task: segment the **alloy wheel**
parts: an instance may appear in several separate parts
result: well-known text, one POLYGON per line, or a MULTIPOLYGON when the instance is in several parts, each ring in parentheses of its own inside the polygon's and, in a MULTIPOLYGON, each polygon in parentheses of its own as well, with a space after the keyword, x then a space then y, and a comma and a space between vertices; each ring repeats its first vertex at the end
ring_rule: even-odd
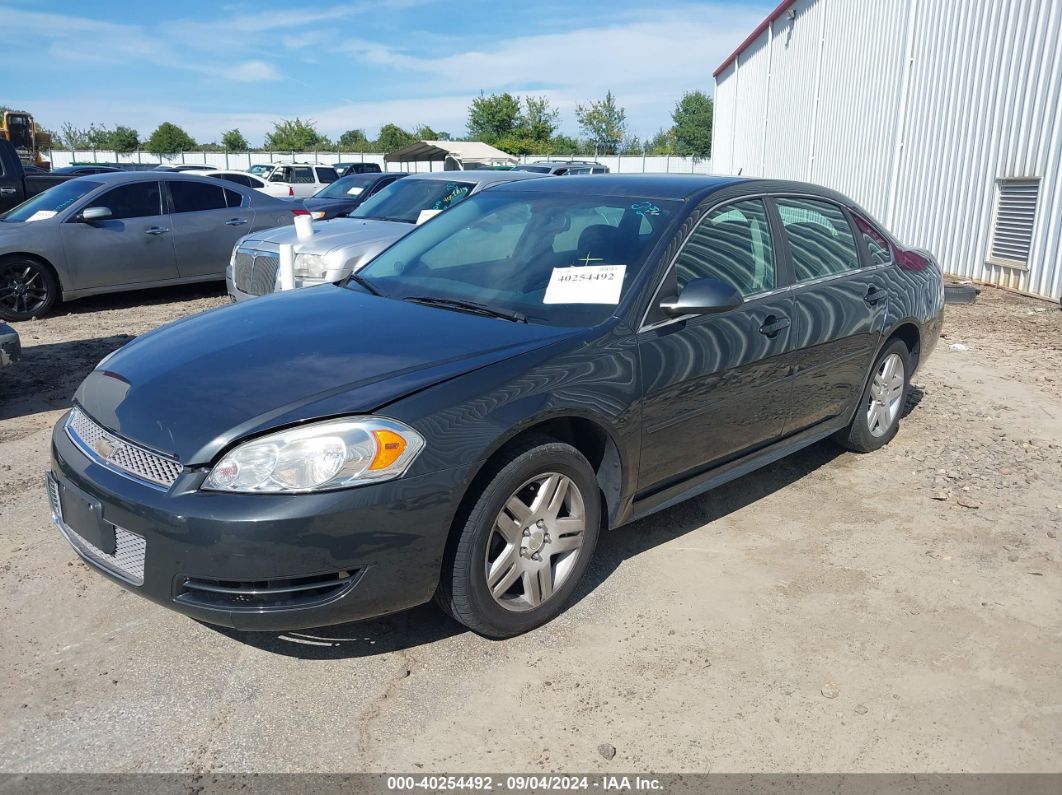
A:
POLYGON ((872 436, 879 437, 885 435, 896 421, 902 408, 905 383, 904 361, 898 354, 892 353, 884 359, 875 374, 870 386, 870 393, 866 413, 868 428, 872 436))
POLYGON ((583 545, 586 523, 584 497, 572 479, 560 473, 552 472, 539 475, 527 481, 511 495, 496 518, 487 544, 485 564, 487 586, 494 600, 505 609, 521 612, 533 609, 550 599, 570 576, 583 545))
POLYGON ((14 314, 29 316, 45 307, 49 297, 46 277, 41 266, 31 263, 11 263, 0 268, 0 306, 14 314))

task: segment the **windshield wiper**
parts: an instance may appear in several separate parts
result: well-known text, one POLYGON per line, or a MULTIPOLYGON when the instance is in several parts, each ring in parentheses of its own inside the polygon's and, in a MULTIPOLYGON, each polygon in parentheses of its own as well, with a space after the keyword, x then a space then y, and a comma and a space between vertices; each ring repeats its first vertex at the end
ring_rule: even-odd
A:
POLYGON ((382 294, 363 277, 360 276, 353 272, 348 278, 373 295, 379 296, 382 294))
POLYGON ((452 309, 485 316, 493 317, 519 323, 528 323, 525 315, 517 311, 496 309, 480 303, 458 299, 454 299, 432 296, 407 296, 403 300, 426 305, 452 309))

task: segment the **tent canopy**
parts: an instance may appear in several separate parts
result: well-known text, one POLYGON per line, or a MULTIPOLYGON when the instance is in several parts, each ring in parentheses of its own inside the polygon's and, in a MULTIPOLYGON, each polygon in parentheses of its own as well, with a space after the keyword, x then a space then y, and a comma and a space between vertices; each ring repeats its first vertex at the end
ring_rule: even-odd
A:
POLYGON ((518 159, 505 152, 482 142, 434 141, 420 141, 384 155, 385 162, 405 162, 444 161, 449 155, 464 161, 473 161, 482 162, 496 160, 504 160, 515 164, 518 159))

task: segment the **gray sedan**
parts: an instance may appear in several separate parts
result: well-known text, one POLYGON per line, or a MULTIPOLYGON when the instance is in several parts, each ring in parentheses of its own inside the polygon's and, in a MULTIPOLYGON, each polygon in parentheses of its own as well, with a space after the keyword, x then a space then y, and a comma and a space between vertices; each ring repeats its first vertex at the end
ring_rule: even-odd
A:
POLYGON ((239 242, 226 275, 229 295, 235 302, 274 292, 278 288, 279 245, 287 242, 294 246, 295 288, 314 286, 327 282, 337 282, 355 272, 393 243, 436 214, 458 204, 469 196, 501 183, 540 177, 544 175, 518 171, 475 170, 424 173, 407 176, 387 186, 361 204, 347 216, 315 224, 313 239, 300 242, 293 228, 276 229, 260 234, 249 234, 239 242))
POLYGON ((292 223, 297 205, 235 184, 172 172, 105 173, 63 182, 0 216, 0 320, 25 320, 45 314, 58 299, 70 300, 100 293, 223 279, 234 244, 246 233, 292 223))

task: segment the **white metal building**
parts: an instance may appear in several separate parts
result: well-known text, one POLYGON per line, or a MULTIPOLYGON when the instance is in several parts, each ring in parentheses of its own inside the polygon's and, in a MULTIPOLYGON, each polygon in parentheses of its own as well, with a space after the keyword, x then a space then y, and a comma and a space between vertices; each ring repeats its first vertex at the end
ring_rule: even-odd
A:
POLYGON ((789 0, 781 4, 716 71, 713 165, 716 172, 812 181, 838 190, 855 199, 906 243, 930 249, 949 273, 1056 299, 1062 294, 1062 0, 789 0))

